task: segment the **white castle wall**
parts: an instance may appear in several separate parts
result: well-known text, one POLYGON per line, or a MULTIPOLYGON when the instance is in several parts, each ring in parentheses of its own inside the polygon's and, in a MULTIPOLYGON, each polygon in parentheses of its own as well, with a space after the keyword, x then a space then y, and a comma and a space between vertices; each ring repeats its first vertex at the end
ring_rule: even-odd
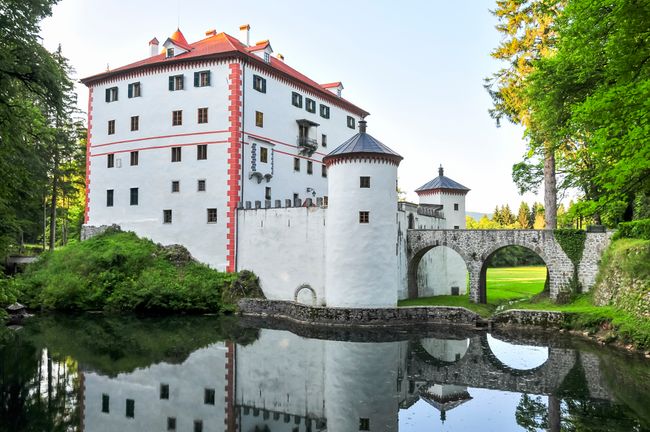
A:
POLYGON ((419 195, 419 200, 420 204, 438 204, 443 205, 446 224, 445 228, 448 229, 465 229, 466 225, 465 212, 465 195, 459 193, 437 192, 435 193, 423 193, 419 195), (458 210, 454 210, 454 205, 458 204, 458 210))
POLYGON ((417 273, 418 293, 418 297, 426 297, 438 295, 452 295, 452 287, 458 287, 458 294, 463 295, 467 293, 467 268, 465 263, 461 256, 453 250, 444 246, 433 248, 422 257, 417 273))
MULTIPOLYGON (((252 270, 260 279, 263 291, 268 299, 294 300, 295 289, 306 283, 313 288, 317 295, 317 305, 325 303, 325 227, 327 210, 319 207, 277 208, 239 211, 239 243, 238 268, 252 270)), ((301 301, 311 304, 311 296, 308 290, 300 294, 301 301)))
POLYGON ((112 378, 92 372, 84 372, 84 430, 88 432, 139 432, 153 430, 167 431, 167 417, 176 417, 177 430, 193 430, 195 420, 203 420, 203 431, 224 431, 225 409, 224 389, 226 385, 226 355, 227 349, 224 343, 217 343, 194 352, 180 365, 161 363, 112 378), (206 388, 215 389, 215 405, 204 404, 204 392, 206 388), (133 399, 135 403, 135 418, 126 418, 126 399, 133 399), (169 384, 169 400, 160 400, 160 383, 169 384), (102 394, 108 394, 110 399, 110 413, 102 413, 102 394))

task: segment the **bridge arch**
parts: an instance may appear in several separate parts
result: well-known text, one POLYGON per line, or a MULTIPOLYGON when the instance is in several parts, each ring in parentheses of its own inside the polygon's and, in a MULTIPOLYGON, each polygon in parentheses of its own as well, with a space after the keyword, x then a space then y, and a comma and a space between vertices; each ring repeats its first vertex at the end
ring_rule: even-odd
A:
POLYGON ((431 250, 438 247, 448 247, 459 255, 463 260, 469 273, 469 267, 468 263, 470 262, 471 258, 465 254, 464 250, 453 243, 449 244, 438 243, 424 247, 415 253, 408 263, 407 275, 408 291, 408 298, 417 298, 419 290, 418 283, 418 270, 423 257, 431 250))

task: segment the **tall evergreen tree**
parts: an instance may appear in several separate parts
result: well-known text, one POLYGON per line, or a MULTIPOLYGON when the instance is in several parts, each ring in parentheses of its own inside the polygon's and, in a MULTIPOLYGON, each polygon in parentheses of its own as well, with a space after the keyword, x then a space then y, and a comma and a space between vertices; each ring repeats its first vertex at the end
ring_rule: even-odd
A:
POLYGON ((530 208, 526 202, 522 201, 519 207, 517 218, 517 222, 522 229, 528 229, 532 228, 532 224, 530 222, 530 208))

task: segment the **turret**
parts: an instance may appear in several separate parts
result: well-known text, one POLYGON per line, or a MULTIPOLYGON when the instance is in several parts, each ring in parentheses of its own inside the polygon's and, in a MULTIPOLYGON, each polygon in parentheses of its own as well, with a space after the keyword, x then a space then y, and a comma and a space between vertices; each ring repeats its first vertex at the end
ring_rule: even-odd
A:
POLYGON ((402 157, 367 133, 366 123, 363 119, 359 124, 359 132, 334 150, 323 159, 328 169, 328 188, 329 200, 326 231, 326 302, 328 307, 395 307, 397 303, 397 257, 396 253, 397 233, 397 170, 402 157))
POLYGON ((438 170, 439 175, 424 185, 415 190, 419 197, 419 203, 425 205, 429 204, 438 205, 443 205, 443 213, 446 220, 446 229, 463 229, 466 227, 465 216, 465 198, 470 189, 445 176, 443 168, 441 164, 438 170))

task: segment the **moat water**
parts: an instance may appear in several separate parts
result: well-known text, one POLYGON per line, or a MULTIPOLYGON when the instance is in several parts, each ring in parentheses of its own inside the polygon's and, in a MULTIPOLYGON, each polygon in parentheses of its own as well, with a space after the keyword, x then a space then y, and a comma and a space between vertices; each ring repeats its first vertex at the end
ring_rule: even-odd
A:
POLYGON ((76 317, 51 315, 31 319, 19 330, 0 331, 0 431, 156 431, 327 432, 386 431, 650 431, 650 360, 557 333, 511 333, 499 331, 489 333, 451 328, 427 328, 392 330, 355 330, 307 329, 280 323, 269 324, 231 318, 205 317, 140 318, 87 315, 76 317))

